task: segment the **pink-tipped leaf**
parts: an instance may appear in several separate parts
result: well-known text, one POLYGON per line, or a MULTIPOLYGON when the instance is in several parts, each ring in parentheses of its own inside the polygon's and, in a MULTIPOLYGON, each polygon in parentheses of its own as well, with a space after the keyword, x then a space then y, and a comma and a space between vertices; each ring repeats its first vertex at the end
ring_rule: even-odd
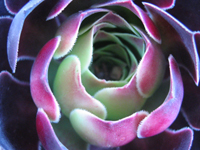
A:
POLYGON ((99 117, 105 119, 106 117, 106 109, 100 102, 95 99, 85 91, 85 89, 81 82, 81 77, 80 62, 77 56, 73 55, 70 55, 63 60, 59 67, 54 81, 54 85, 53 87, 55 96, 57 100, 60 105, 62 111, 65 115, 69 117, 71 111, 76 108, 80 108, 85 109, 89 111, 99 117))
POLYGON ((84 19, 90 15, 95 13, 107 11, 108 10, 102 9, 89 9, 89 10, 77 13, 69 17, 62 25, 59 29, 57 33, 57 35, 60 35, 61 37, 61 42, 59 46, 54 55, 54 58, 58 59, 66 55, 73 47, 75 43, 78 36, 78 32, 81 24, 84 19))
POLYGON ((142 22, 147 32, 153 39, 159 43, 161 42, 160 34, 159 33, 156 26, 155 26, 153 22, 147 14, 146 12, 145 12, 131 0, 113 0, 115 1, 106 2, 102 4, 96 5, 94 6, 97 7, 101 7, 117 5, 118 6, 122 6, 127 8, 131 10, 134 14, 138 16, 142 22))
POLYGON ((56 122, 59 120, 60 116, 60 110, 57 102, 49 86, 48 79, 48 69, 49 65, 54 53, 58 46, 60 41, 60 37, 56 37, 52 39, 42 48, 42 49, 38 55, 34 63, 31 73, 30 83, 31 85, 31 92, 33 99, 35 103, 38 108, 43 108, 51 120, 56 122))
POLYGON ((144 97, 148 97, 152 95, 160 84, 163 78, 165 71, 166 67, 165 60, 164 56, 160 49, 156 46, 149 42, 146 45, 146 51, 139 64, 137 70, 136 78, 137 88, 140 94, 144 97))
POLYGON ((132 114, 140 109, 144 103, 146 99, 142 96, 140 94, 137 89, 136 84, 136 76, 134 75, 130 81, 129 82, 129 83, 122 87, 116 87, 104 88, 98 91, 94 96, 97 99, 102 103, 104 104, 107 110, 107 119, 115 120, 123 118, 132 114))
POLYGON ((89 112, 85 110, 79 109, 74 109, 70 114, 70 120, 76 132, 85 140, 89 143, 97 146, 104 147, 117 147, 126 144, 132 140, 136 137, 136 134, 137 128, 141 120, 145 118, 148 114, 146 112, 142 111, 135 113, 130 116, 120 120, 116 121, 106 121, 99 118, 89 112))
POLYGON ((143 138, 153 136, 162 132, 168 128, 173 122, 176 118, 180 110, 181 104, 182 104, 183 94, 183 85, 181 75, 177 64, 175 60, 172 55, 169 56, 170 74, 170 89, 168 94, 164 102, 156 109, 147 116, 140 124, 138 128, 137 135, 139 138, 143 138))
POLYGON ((151 15, 153 20, 158 27, 159 30, 161 34, 162 39, 162 43, 161 46, 166 55, 172 54, 178 63, 180 64, 189 72, 193 79, 197 86, 199 82, 199 76, 200 72, 199 65, 199 58, 196 46, 195 40, 196 32, 193 32, 188 29, 180 22, 172 16, 158 7, 149 3, 144 3, 145 7, 151 15))

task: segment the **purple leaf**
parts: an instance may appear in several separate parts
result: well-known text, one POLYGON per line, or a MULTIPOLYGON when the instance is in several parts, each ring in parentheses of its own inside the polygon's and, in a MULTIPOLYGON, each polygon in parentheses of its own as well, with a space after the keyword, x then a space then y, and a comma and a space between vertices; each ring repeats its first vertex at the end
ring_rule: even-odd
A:
POLYGON ((60 41, 60 37, 55 37, 55 38, 49 41, 42 49, 38 55, 35 61, 32 69, 30 82, 31 86, 31 93, 34 101, 38 108, 43 108, 51 120, 56 122, 59 120, 60 114, 60 109, 56 100, 49 86, 48 81, 48 69, 49 65, 54 53, 58 46, 60 41))
POLYGON ((162 105, 161 105, 147 116, 140 124, 138 128, 138 132, 137 134, 139 138, 143 138, 152 136, 162 132, 168 128, 173 122, 176 118, 180 110, 181 104, 182 104, 183 94, 183 85, 179 69, 177 64, 172 55, 169 56, 170 74, 170 89, 168 94, 165 100, 162 105))
POLYGON ((155 150, 170 150, 174 149, 179 150, 189 150, 192 144, 193 136, 193 131, 189 128, 182 128, 182 129, 175 131, 171 130, 167 130, 159 134, 152 137, 141 139, 136 138, 133 141, 126 145, 121 147, 120 150, 155 150))
POLYGON ((196 86, 193 81, 190 77, 188 73, 187 72, 183 70, 182 73, 183 80, 184 86, 184 98, 182 106, 182 111, 187 121, 192 128, 196 130, 200 130, 200 114, 200 86, 196 86))
POLYGON ((18 55, 19 43, 20 37, 24 22, 26 18, 31 12, 31 11, 39 5, 43 0, 38 0, 34 1, 31 1, 24 6, 17 14, 14 18, 11 24, 10 29, 8 35, 7 47, 8 59, 10 66, 13 72, 15 72, 16 68, 17 59, 18 55))
POLYGON ((167 13, 161 9, 153 5, 148 3, 144 3, 145 6, 148 11, 151 15, 161 34, 162 40, 161 46, 167 58, 169 54, 172 54, 179 64, 180 64, 185 67, 186 70, 190 73, 194 80, 197 85, 199 81, 199 67, 198 62, 199 64, 199 59, 197 51, 194 37, 196 33, 189 30, 182 24, 177 20, 167 13))
POLYGON ((0 74, 0 123, 0 145, 7 150, 13 149, 28 150, 26 149, 33 150, 38 150, 38 138, 35 125, 35 118, 37 110, 37 109, 32 100, 32 98, 30 92, 30 87, 28 83, 19 81, 19 80, 14 78, 11 74, 3 70, 0 74))
POLYGON ((15 14, 28 2, 30 1, 28 0, 3 0, 5 1, 5 5, 7 9, 11 14, 15 14))

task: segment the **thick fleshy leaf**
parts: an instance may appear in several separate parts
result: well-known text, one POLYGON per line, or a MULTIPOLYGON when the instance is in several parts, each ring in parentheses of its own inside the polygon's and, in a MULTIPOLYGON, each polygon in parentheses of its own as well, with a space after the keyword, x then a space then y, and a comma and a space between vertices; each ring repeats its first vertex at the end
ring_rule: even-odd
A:
POLYGON ((60 37, 55 37, 55 38, 49 41, 42 49, 38 55, 35 61, 32 69, 30 82, 31 86, 31 93, 34 101, 38 108, 43 108, 51 120, 56 122, 59 120, 60 114, 60 110, 57 102, 49 86, 48 81, 48 69, 49 65, 54 53, 58 46, 60 41, 60 37))
POLYGON ((121 147, 120 150, 155 150, 153 149, 160 150, 170 150, 174 149, 179 150, 189 150, 192 144, 193 136, 193 131, 189 128, 183 128, 181 129, 176 131, 172 130, 166 130, 160 134, 157 135, 152 137, 141 139, 135 138, 133 141, 126 145, 121 147))
POLYGON ((195 41, 194 37, 196 32, 192 32, 189 30, 182 24, 177 20, 167 13, 161 9, 153 5, 148 3, 144 3, 145 6, 152 16, 152 18, 158 27, 162 37, 162 48, 168 58, 168 54, 172 54, 175 58, 177 62, 181 64, 186 68, 193 78, 196 84, 198 84, 199 80, 199 58, 197 53, 195 41))
POLYGON ((182 104, 183 94, 183 85, 182 80, 178 66, 175 60, 172 55, 169 56, 170 74, 170 89, 168 94, 165 100, 162 105, 161 105, 147 116, 140 124, 138 128, 138 132, 137 135, 139 138, 143 138, 153 136, 164 131, 165 130, 171 125, 176 118, 180 110, 181 104, 182 104))
POLYGON ((57 137, 52 127, 47 115, 43 110, 42 108, 39 108, 37 113, 36 122, 37 132, 40 140, 42 144, 45 149, 46 150, 53 150, 51 149, 58 150, 66 150, 68 149, 64 146, 62 144, 57 137))
POLYGON ((103 79, 102 80, 97 78, 90 70, 86 70, 81 76, 82 80, 82 83, 88 93, 93 96, 96 92, 104 88, 109 87, 119 87, 123 86, 128 82, 124 81, 107 81, 103 79))
POLYGON ((182 74, 184 86, 184 98, 182 106, 182 110, 185 117, 191 127, 196 130, 200 130, 200 108, 200 86, 196 86, 192 79, 191 79, 189 75, 186 71, 182 70, 182 74))
POLYGON ((111 6, 116 5, 125 7, 131 10, 134 14, 138 16, 143 23, 144 26, 148 34, 156 41, 160 43, 161 41, 160 35, 158 31, 156 26, 155 26, 153 22, 150 18, 141 8, 134 4, 132 0, 115 0, 113 1, 107 2, 103 4, 97 5, 94 7, 100 7, 111 6))
POLYGON ((102 147, 115 147, 123 145, 129 142, 135 138, 136 136, 136 131, 140 121, 146 117, 147 113, 143 111, 138 112, 133 114, 130 116, 120 120, 116 121, 105 121, 99 118, 87 111, 80 109, 74 109, 70 114, 70 120, 76 132, 85 140, 89 143, 95 145, 102 147))
POLYGON ((53 19, 54 18, 60 14, 63 10, 64 9, 65 9, 72 0, 59 0, 59 1, 54 7, 49 14, 47 18, 47 20, 53 19))
POLYGON ((22 30, 24 22, 26 18, 31 12, 34 9, 44 0, 37 0, 35 1, 31 1, 26 4, 17 14, 14 18, 11 24, 10 29, 8 35, 7 47, 8 59, 10 66, 13 72, 15 72, 17 60, 18 55, 19 43, 20 37, 22 30))
POLYGON ((20 81, 12 76, 9 72, 3 70, 0 74, 0 115, 0 145, 6 150, 12 150, 10 149, 19 150, 26 150, 24 149, 37 150, 38 148, 38 138, 35 125, 35 118, 37 110, 37 109, 32 100, 30 92, 30 87, 28 83, 20 81))
POLYGON ((55 96, 57 100, 60 105, 62 111, 65 115, 69 117, 71 111, 76 108, 80 108, 85 109, 96 115, 101 118, 105 119, 106 117, 106 108, 98 101, 86 92, 81 82, 81 77, 80 62, 77 56, 73 55, 70 55, 63 60, 58 69, 54 82, 54 88, 53 86, 55 96))
POLYGON ((89 10, 77 13, 69 17, 62 25, 59 29, 57 33, 57 35, 60 35, 61 37, 61 42, 57 50, 54 55, 54 58, 60 58, 64 56, 72 49, 77 38, 79 29, 82 21, 87 17, 90 15, 95 13, 107 11, 108 10, 102 9, 89 9, 89 10))
POLYGON ((145 98, 140 95, 136 86, 136 76, 133 76, 129 83, 122 87, 118 87, 104 88, 96 93, 94 96, 97 99, 102 103, 105 105, 107 112, 107 119, 114 120, 120 119, 132 114, 133 113, 137 111, 141 108, 145 101, 145 98))
POLYGON ((165 60, 163 53, 161 51, 158 46, 151 44, 153 43, 148 42, 147 44, 146 42, 146 52, 143 57, 139 64, 137 69, 136 78, 137 88, 140 94, 144 97, 150 97, 160 84, 163 79, 166 67, 165 60))
POLYGON ((4 0, 5 4, 6 7, 8 11, 12 14, 16 14, 29 0, 19 0, 21 1, 15 0, 4 0))

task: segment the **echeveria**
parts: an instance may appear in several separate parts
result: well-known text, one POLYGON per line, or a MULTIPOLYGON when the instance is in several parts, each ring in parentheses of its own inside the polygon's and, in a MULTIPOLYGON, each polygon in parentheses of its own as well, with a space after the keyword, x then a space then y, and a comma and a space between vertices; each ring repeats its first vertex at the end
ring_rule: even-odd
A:
POLYGON ((20 3, 10 0, 6 0, 0 6, 6 5, 6 9, 2 6, 0 19, 1 33, 1 47, 0 100, 1 124, 0 148, 9 149, 38 149, 43 148, 47 150, 58 149, 62 150, 107 149, 125 150, 130 149, 185 149, 198 148, 199 144, 196 143, 200 128, 199 117, 200 108, 199 97, 199 57, 198 52, 200 37, 198 31, 193 31, 189 29, 167 12, 168 8, 172 14, 178 13, 173 8, 176 0, 161 0, 144 2, 128 0, 75 1, 69 0, 32 0, 28 2, 21 0, 20 3), (194 143, 191 148, 194 137, 194 143))

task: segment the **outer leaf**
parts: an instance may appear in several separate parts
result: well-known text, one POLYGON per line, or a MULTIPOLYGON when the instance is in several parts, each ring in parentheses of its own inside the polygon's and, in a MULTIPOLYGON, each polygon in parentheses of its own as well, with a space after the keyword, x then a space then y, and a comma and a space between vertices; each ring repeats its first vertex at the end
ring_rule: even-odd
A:
POLYGON ((137 138, 128 144, 124 146, 121 147, 120 150, 154 150, 152 149, 161 150, 174 150, 172 149, 179 150, 190 150, 192 144, 193 136, 193 131, 189 128, 183 128, 181 129, 176 131, 167 129, 168 130, 166 130, 160 134, 148 138, 140 139, 137 138))
POLYGON ((132 115, 121 120, 115 121, 105 121, 99 118, 92 114, 87 111, 79 109, 75 109, 71 112, 70 116, 70 120, 72 124, 72 125, 78 134, 85 140, 89 143, 102 147, 115 147, 123 145, 129 142, 135 138, 136 136, 136 131, 138 126, 140 122, 147 114, 146 112, 142 111, 136 113, 132 115))
POLYGON ((34 150, 38 149, 38 138, 35 125, 35 117, 37 110, 37 109, 32 100, 32 98, 30 92, 30 87, 28 83, 20 81, 12 76, 9 72, 3 70, 0 74, 0 129, 0 145, 6 150, 24 150, 28 149, 30 150, 34 150))
POLYGON ((162 37, 162 48, 165 53, 166 57, 170 54, 171 54, 176 58, 177 62, 185 67, 193 78, 196 84, 198 84, 199 80, 199 71, 200 73, 199 66, 199 57, 197 51, 194 37, 196 33, 189 30, 186 27, 173 17, 161 9, 153 5, 148 3, 144 3, 145 6, 149 12, 152 16, 152 18, 158 27, 162 37))
POLYGON ((20 36, 23 26, 24 22, 26 18, 32 11, 34 9, 44 0, 37 0, 35 1, 31 1, 26 4, 17 14, 14 18, 11 24, 10 29, 8 35, 7 47, 8 59, 10 66, 13 72, 15 72, 17 60, 19 44, 20 36))
POLYGON ((15 14, 29 1, 25 0, 19 0, 21 1, 13 0, 4 0, 6 8, 11 14, 15 14))
POLYGON ((191 127, 196 130, 200 130, 200 108, 200 86, 197 87, 192 80, 187 72, 183 70, 182 73, 183 80, 184 86, 184 98, 182 106, 182 111, 184 115, 184 116, 191 127))
POLYGON ((176 118, 180 110, 181 104, 182 104, 183 94, 183 85, 179 69, 177 64, 172 56, 170 55, 169 59, 170 69, 170 89, 168 94, 165 100, 162 105, 148 115, 140 124, 138 128, 138 131, 137 136, 140 138, 149 137, 157 134, 162 132, 170 126, 176 118))
POLYGON ((60 41, 60 37, 56 37, 48 42, 42 49, 38 55, 34 63, 31 74, 31 81, 30 79, 31 85, 31 93, 34 101, 38 108, 43 108, 44 110, 48 115, 51 120, 56 122, 59 120, 60 114, 60 110, 57 102, 49 86, 48 81, 48 69, 49 65, 54 53, 58 46, 60 41))

